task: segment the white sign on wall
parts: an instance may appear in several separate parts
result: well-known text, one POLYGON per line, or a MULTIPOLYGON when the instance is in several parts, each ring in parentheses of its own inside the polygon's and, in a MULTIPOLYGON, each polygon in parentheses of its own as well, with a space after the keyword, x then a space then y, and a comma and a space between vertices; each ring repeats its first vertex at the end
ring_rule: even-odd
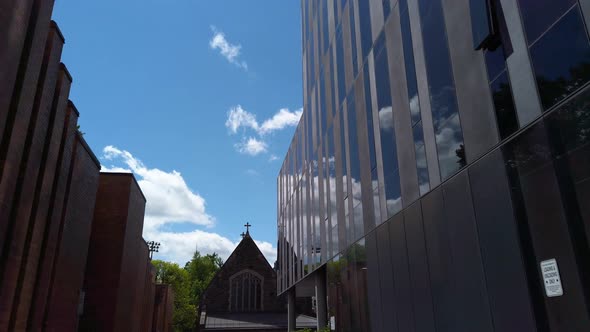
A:
POLYGON ((563 289, 560 275, 557 263, 555 259, 541 261, 540 265, 544 284, 547 297, 555 297, 563 295, 563 289))

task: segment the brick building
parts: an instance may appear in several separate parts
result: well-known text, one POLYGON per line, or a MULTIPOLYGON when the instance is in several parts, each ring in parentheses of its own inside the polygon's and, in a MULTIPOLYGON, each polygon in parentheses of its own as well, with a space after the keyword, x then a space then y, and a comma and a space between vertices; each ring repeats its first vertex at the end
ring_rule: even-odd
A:
POLYGON ((98 190, 88 256, 84 286, 86 294, 80 326, 83 331, 138 331, 143 324, 143 297, 153 298, 153 294, 144 294, 147 276, 152 271, 147 269, 148 257, 148 248, 142 237, 144 210, 146 201, 133 175, 126 173, 101 173, 98 190))
MULTIPOLYGON (((247 231, 242 240, 213 278, 204 293, 199 305, 199 329, 203 331, 239 331, 246 330, 269 331, 285 331, 287 326, 286 301, 284 296, 278 297, 276 289, 277 276, 275 271, 268 262, 248 232, 247 231)), ((315 326, 315 321, 312 317, 300 316, 298 323, 299 327, 315 326)))
MULTIPOLYGON (((110 274, 103 276, 117 278, 121 301, 103 302, 106 307, 116 307, 117 319, 125 325, 120 331, 151 331, 155 296, 155 281, 146 243, 141 237, 145 200, 132 175, 100 175, 100 163, 77 128, 79 112, 69 98, 72 76, 60 61, 65 39, 55 22, 51 21, 54 0, 0 0, 0 331, 75 331, 79 329, 80 315, 89 307, 85 282, 85 274, 106 260, 98 261, 97 247, 105 240, 111 250, 120 250, 112 255, 119 264, 118 275, 110 274), (109 222, 102 207, 117 203, 126 214, 113 216, 109 222), (123 231, 116 232, 106 226, 119 222, 123 231), (111 182, 119 183, 119 187, 105 195, 111 182), (110 237, 99 237, 109 231, 110 237)), ((172 306, 167 306, 164 314, 171 315, 172 306)), ((90 326, 97 327, 98 321, 87 321, 90 326)))
POLYGON ((152 329, 153 332, 170 332, 172 331, 174 298, 174 293, 170 285, 161 284, 157 284, 155 288, 155 299, 153 312, 152 329))

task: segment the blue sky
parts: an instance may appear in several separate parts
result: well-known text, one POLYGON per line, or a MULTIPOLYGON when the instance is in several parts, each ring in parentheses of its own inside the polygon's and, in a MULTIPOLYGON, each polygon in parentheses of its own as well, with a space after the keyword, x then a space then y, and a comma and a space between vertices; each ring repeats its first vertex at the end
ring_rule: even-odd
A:
POLYGON ((302 105, 301 37, 299 1, 221 0, 108 0, 96 1, 60 0, 55 4, 54 17, 66 39, 62 61, 66 64, 74 79, 70 97, 82 114, 79 122, 87 140, 106 170, 134 171, 147 199, 144 239, 162 242, 161 252, 154 257, 185 263, 196 247, 203 253, 217 252, 226 258, 240 238, 246 220, 253 224, 251 233, 269 260, 273 261, 276 254, 276 177, 297 123, 302 105))

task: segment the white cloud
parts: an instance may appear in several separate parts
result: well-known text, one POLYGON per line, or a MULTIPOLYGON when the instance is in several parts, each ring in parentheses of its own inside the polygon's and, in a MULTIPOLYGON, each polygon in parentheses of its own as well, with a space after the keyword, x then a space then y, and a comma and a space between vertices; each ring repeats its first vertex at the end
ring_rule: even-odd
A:
POLYGON ((253 176, 260 176, 260 173, 257 171, 253 169, 248 169, 244 172, 248 175, 253 176))
MULTIPOLYGON (((231 108, 227 114, 227 118, 225 125, 229 130, 231 134, 236 134, 240 128, 249 129, 257 133, 259 138, 251 137, 247 138, 244 136, 242 142, 235 144, 236 151, 253 156, 267 152, 268 148, 268 144, 262 138, 267 134, 297 125, 302 115, 303 110, 299 109, 291 112, 286 108, 281 109, 270 118, 266 120, 260 125, 256 118, 256 115, 243 109, 241 104, 231 108)), ((269 161, 273 161, 279 158, 272 154, 269 161)))
MULTIPOLYGON (((146 205, 146 217, 149 221, 147 226, 154 227, 166 223, 190 222, 196 225, 211 226, 214 224, 214 218, 205 211, 205 199, 192 191, 188 186, 180 173, 176 171, 168 172, 163 171, 156 168, 147 168, 142 162, 127 151, 119 149, 113 146, 108 146, 103 149, 104 159, 111 161, 119 160, 128 167, 127 171, 135 173, 138 177, 138 182, 145 196, 149 199, 146 205)), ((112 167, 105 170, 115 170, 120 171, 125 170, 120 167, 112 167)))
MULTIPOLYGON (((225 260, 238 244, 238 240, 234 241, 217 233, 204 231, 196 229, 188 232, 173 232, 169 226, 179 223, 191 223, 197 226, 213 227, 216 219, 205 210, 205 199, 190 189, 179 172, 175 171, 168 172, 146 166, 129 152, 112 146, 108 146, 103 149, 102 160, 120 165, 102 166, 102 172, 127 172, 134 173, 138 179, 138 183, 147 200, 143 236, 147 240, 153 240, 161 243, 160 252, 155 254, 154 259, 162 259, 175 262, 182 266, 192 257, 196 248, 203 254, 217 253, 225 260)), ((264 255, 272 265, 276 259, 276 250, 270 242, 256 241, 264 255)))
POLYGON ((295 126, 298 124, 304 110, 300 109, 291 112, 286 108, 281 109, 270 118, 266 120, 260 125, 256 119, 256 115, 245 110, 240 105, 230 108, 225 125, 233 135, 237 132, 240 127, 249 128, 255 131, 260 135, 268 134, 291 126, 295 126))
POLYGON ((219 30, 214 26, 210 26, 213 33, 213 36, 209 43, 210 48, 219 50, 220 54, 224 57, 231 63, 237 66, 246 70, 248 69, 247 62, 239 60, 239 58, 241 51, 241 45, 237 44, 232 44, 225 39, 225 34, 219 30))
POLYGON ((235 147, 237 151, 243 154, 247 154, 253 156, 266 152, 268 147, 266 143, 253 137, 249 137, 249 138, 239 143, 235 144, 235 147))
POLYGON ((275 161, 279 159, 279 157, 273 154, 271 154, 269 158, 269 162, 271 162, 275 161))
POLYGON ((225 125, 233 134, 237 133, 238 129, 241 127, 248 127, 257 131, 258 131, 259 127, 258 123, 255 115, 244 110, 240 105, 231 108, 228 114, 228 118, 226 121, 225 125))
POLYGON ((301 109, 291 112, 288 109, 284 108, 278 111, 273 117, 263 122, 262 127, 261 125, 259 131, 260 135, 269 133, 277 130, 281 130, 289 126, 295 126, 299 123, 303 110, 301 109))

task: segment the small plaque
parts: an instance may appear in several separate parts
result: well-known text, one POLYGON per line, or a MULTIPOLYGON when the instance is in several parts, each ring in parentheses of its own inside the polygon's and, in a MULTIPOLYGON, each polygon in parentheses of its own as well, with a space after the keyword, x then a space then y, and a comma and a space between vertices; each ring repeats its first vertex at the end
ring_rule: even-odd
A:
POLYGON ((552 297, 563 296, 563 289, 560 275, 557 263, 555 259, 541 261, 540 265, 547 297, 552 297))

